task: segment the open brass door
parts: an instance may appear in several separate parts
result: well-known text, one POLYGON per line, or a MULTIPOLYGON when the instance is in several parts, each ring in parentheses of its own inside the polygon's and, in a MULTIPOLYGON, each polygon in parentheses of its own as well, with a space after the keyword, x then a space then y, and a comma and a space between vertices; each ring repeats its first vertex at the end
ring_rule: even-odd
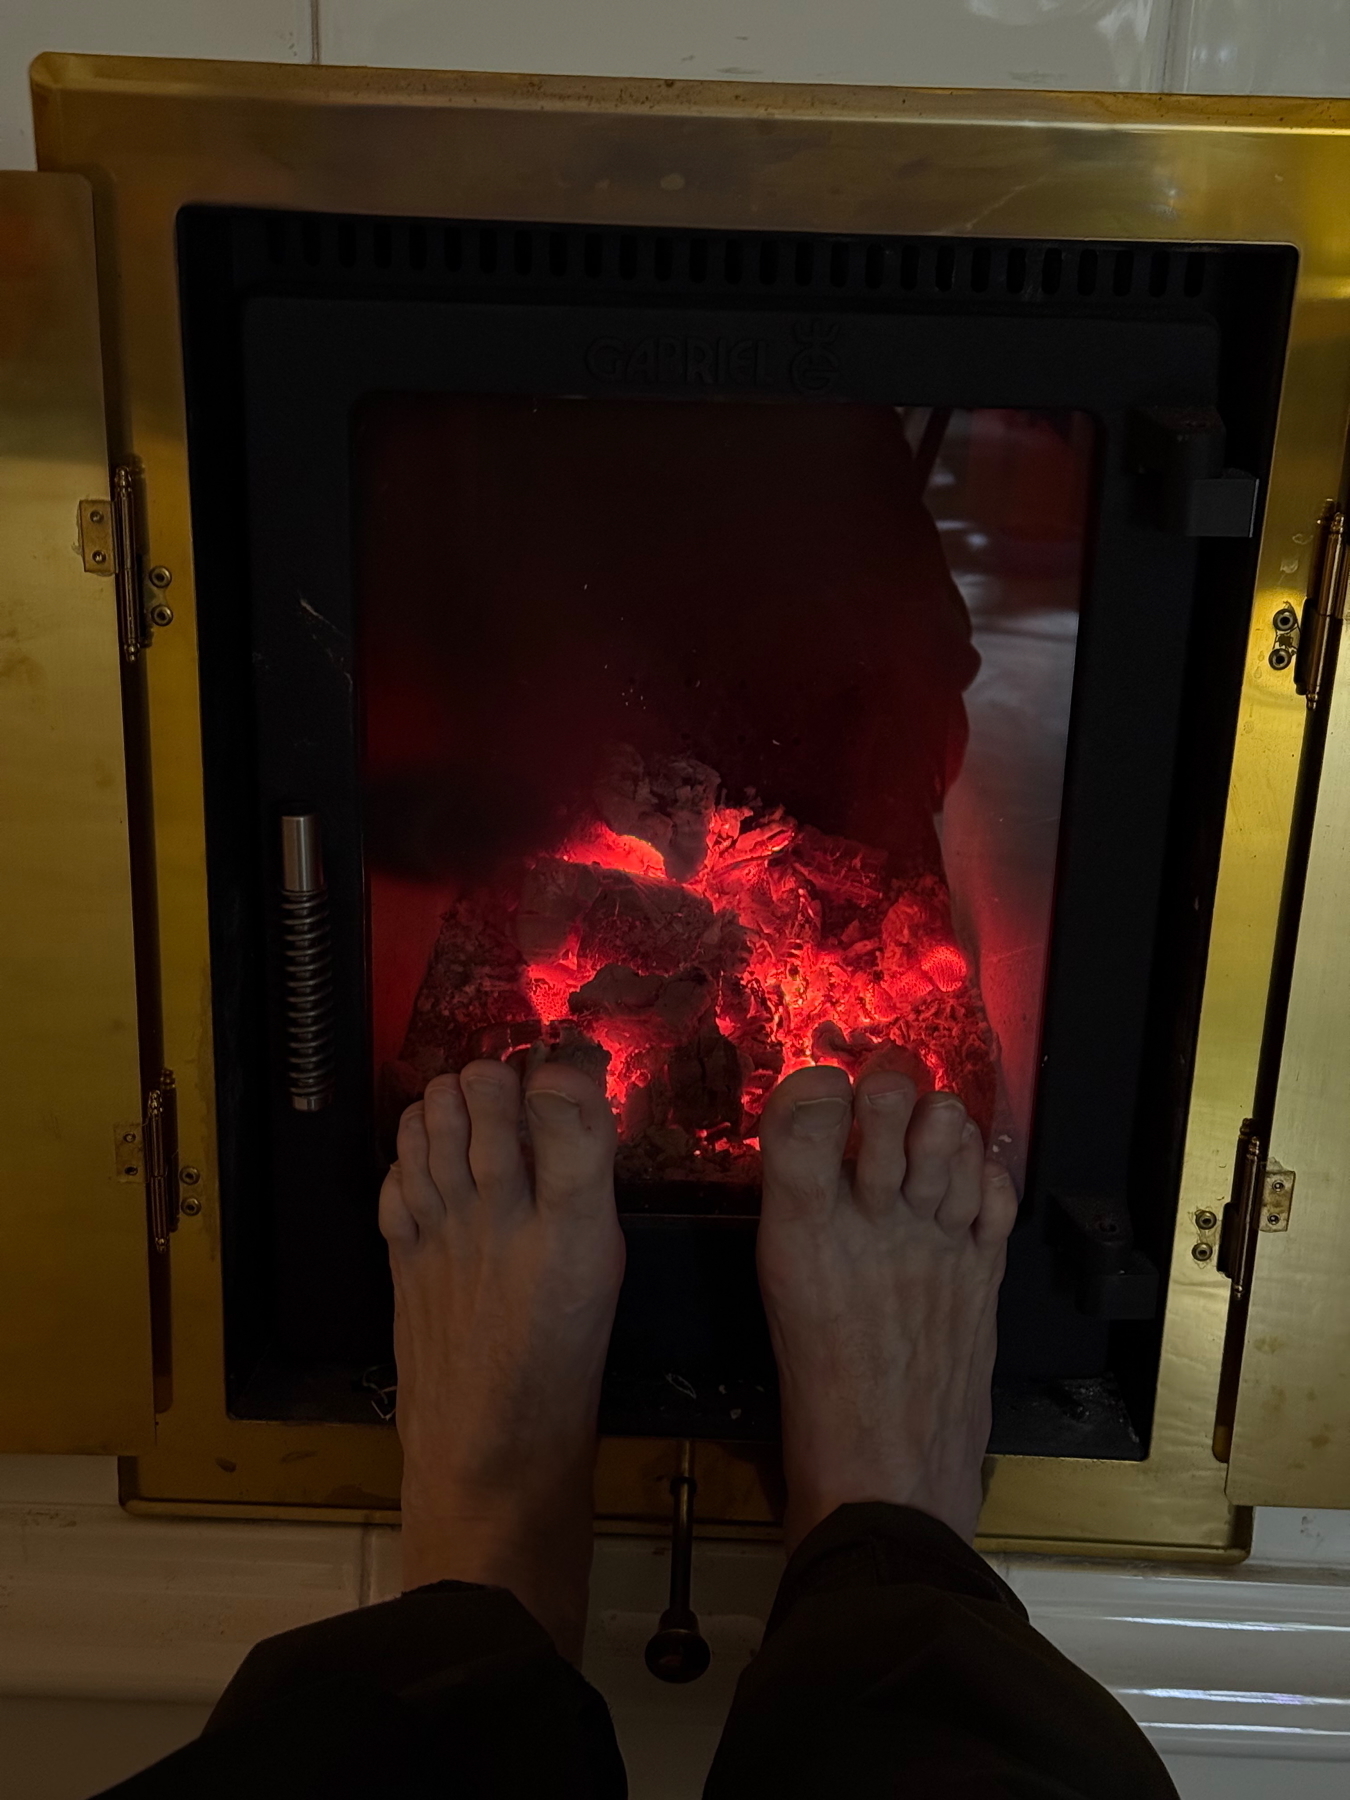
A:
POLYGON ((1350 661, 1344 658, 1334 681, 1350 562, 1346 560, 1343 517, 1335 515, 1304 621, 1300 659, 1309 708, 1303 780, 1317 789, 1309 798, 1306 877, 1296 924, 1287 1015, 1269 1129, 1269 1162, 1252 1169, 1244 1264, 1247 1292, 1233 1297, 1246 1312, 1240 1366, 1235 1372, 1227 1492, 1238 1504, 1350 1507, 1350 661))
POLYGON ((0 172, 0 915, 0 1450, 26 1452, 131 1452, 153 1443, 150 1302, 126 780, 91 200, 87 182, 76 176, 0 172))

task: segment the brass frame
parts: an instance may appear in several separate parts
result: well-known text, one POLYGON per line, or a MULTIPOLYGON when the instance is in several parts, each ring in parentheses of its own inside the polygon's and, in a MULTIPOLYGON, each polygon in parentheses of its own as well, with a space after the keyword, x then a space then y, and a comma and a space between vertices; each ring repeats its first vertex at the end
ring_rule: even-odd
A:
POLYGON ((84 515, 87 535, 110 522, 91 194, 82 177, 0 172, 0 1005, 0 1441, 11 1451, 129 1452, 154 1445, 151 1346, 139 1132, 140 1083, 127 798, 113 578, 85 565, 79 546, 81 502, 103 501, 84 515))
MULTIPOLYGON (((1141 1464, 1002 1458, 993 1462, 981 1532, 985 1547, 1234 1560, 1246 1551, 1247 1515, 1231 1505, 1210 1444, 1228 1293, 1224 1277, 1191 1256, 1197 1212, 1220 1209, 1229 1191, 1237 1132, 1252 1099, 1304 714, 1289 674, 1268 667, 1272 614, 1302 600, 1310 536, 1324 502, 1339 491, 1350 406, 1350 106, 1320 101, 906 91, 496 76, 47 56, 33 76, 41 168, 85 172, 94 185, 111 444, 144 466, 150 560, 172 569, 175 621, 145 656, 166 1060, 178 1076, 181 1158, 203 1170, 201 1215, 183 1221, 173 1244, 173 1405, 160 1416, 155 1450, 124 1466, 125 1500, 139 1510, 368 1519, 389 1517, 399 1478, 393 1434, 376 1428, 245 1423, 224 1414, 204 842, 186 451, 173 244, 174 214, 188 201, 375 213, 806 231, 991 234, 1293 244, 1301 262, 1243 695, 1180 1199, 1152 1454, 1141 1464)), ((664 1521, 671 1446, 610 1442, 602 1449, 598 1509, 614 1519, 664 1521)), ((703 1515, 732 1530, 771 1522, 770 1472, 751 1457, 710 1450, 700 1458, 703 1515)), ((1301 1188, 1282 1255, 1295 1255, 1304 1217, 1327 1203, 1301 1188)))

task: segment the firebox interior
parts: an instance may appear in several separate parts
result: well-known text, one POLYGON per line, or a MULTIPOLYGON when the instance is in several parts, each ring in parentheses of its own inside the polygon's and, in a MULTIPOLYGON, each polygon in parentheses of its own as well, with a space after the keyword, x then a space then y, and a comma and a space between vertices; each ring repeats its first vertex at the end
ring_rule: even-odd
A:
POLYGON ((363 1418, 389 1356, 389 1294, 373 1206, 393 1119, 432 1074, 478 1056, 577 1058, 606 1082, 621 1119, 620 1199, 631 1255, 605 1390, 606 1429, 755 1439, 775 1435, 772 1363, 753 1285, 757 1116, 772 1080, 806 1060, 898 1068, 961 1092, 1025 1190, 1001 1311, 994 1447, 1024 1453, 1136 1457, 1146 1453, 1190 1068, 1252 570, 1251 505, 1268 464, 1292 260, 1288 252, 705 236, 309 217, 196 208, 180 224, 206 760, 231 1409, 247 1417, 363 1418), (319 820, 332 926, 333 1099, 312 1113, 289 1105, 277 829, 296 811, 319 820), (1202 483, 1175 504, 1177 438, 1205 436, 1202 483))

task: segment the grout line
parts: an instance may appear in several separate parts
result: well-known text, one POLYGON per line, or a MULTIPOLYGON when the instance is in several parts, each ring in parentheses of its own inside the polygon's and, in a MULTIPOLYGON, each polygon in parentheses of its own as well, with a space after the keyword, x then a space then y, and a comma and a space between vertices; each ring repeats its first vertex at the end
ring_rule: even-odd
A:
MULTIPOLYGON (((1160 61, 1159 90, 1164 93, 1182 93, 1187 91, 1193 0, 1167 0, 1169 12, 1160 61)), ((319 0, 311 0, 317 12, 319 0)))

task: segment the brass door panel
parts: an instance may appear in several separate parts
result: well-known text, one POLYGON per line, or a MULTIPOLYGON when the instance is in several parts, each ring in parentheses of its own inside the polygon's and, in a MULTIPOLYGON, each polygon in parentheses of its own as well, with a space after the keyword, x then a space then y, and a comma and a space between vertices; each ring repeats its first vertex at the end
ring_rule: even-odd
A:
MULTIPOLYGON (((1350 186, 1350 105, 1332 102, 1132 95, 962 94, 216 64, 51 56, 34 67, 35 104, 42 166, 92 171, 108 250, 103 297, 115 450, 144 466, 149 560, 172 569, 174 622, 145 657, 166 1060, 178 1073, 180 1157, 201 1171, 199 1212, 184 1218, 172 1245, 174 1406, 161 1416, 155 1450, 124 1467, 127 1502, 146 1509, 381 1515, 397 1496, 398 1446, 387 1428, 241 1422, 226 1415, 206 884, 187 460, 174 245, 178 208, 198 202, 406 216, 544 220, 699 229, 977 234, 1294 245, 1299 274, 1244 681, 1174 1243, 1152 1453, 1140 1463, 1000 1458, 993 1466, 982 1529, 989 1546, 1220 1558, 1242 1555, 1248 1527, 1210 1450, 1229 1286, 1212 1262, 1193 1256, 1198 1223, 1228 1197, 1239 1125, 1252 1107, 1305 709, 1288 670, 1271 668, 1272 616, 1303 597, 1309 543, 1324 500, 1339 489, 1350 404, 1350 244, 1343 203, 1350 186)), ((616 1442, 602 1448, 598 1506, 611 1519, 666 1519, 670 1446, 616 1442)), ((771 1473, 743 1454, 699 1452, 703 1517, 760 1527, 773 1517, 771 1473)), ((1300 1172, 1286 1254, 1328 1199, 1281 1131, 1273 1153, 1300 1172)), ((1233 1496, 1247 1501, 1265 1449, 1252 1431, 1233 1470, 1233 1496)), ((1340 1417, 1350 1401, 1350 1340, 1341 1340, 1340 1417)), ((1272 1306, 1278 1320, 1303 1302, 1288 1291, 1272 1306)), ((1319 1374, 1326 1407, 1333 1405, 1330 1367, 1319 1374)))
POLYGON ((1245 1504, 1350 1507, 1350 660, 1343 658, 1332 698, 1271 1141, 1273 1159, 1295 1176, 1286 1224, 1278 1225, 1272 1211, 1258 1235, 1231 1453, 1228 1492, 1245 1504))
POLYGON ((119 652, 112 575, 85 570, 79 512, 86 501, 85 546, 94 565, 109 498, 91 200, 88 182, 76 175, 0 173, 0 841, 0 1369, 0 1449, 19 1452, 113 1452, 147 1448, 153 1441, 149 1295, 144 1193, 138 1135, 141 1107, 119 652))

